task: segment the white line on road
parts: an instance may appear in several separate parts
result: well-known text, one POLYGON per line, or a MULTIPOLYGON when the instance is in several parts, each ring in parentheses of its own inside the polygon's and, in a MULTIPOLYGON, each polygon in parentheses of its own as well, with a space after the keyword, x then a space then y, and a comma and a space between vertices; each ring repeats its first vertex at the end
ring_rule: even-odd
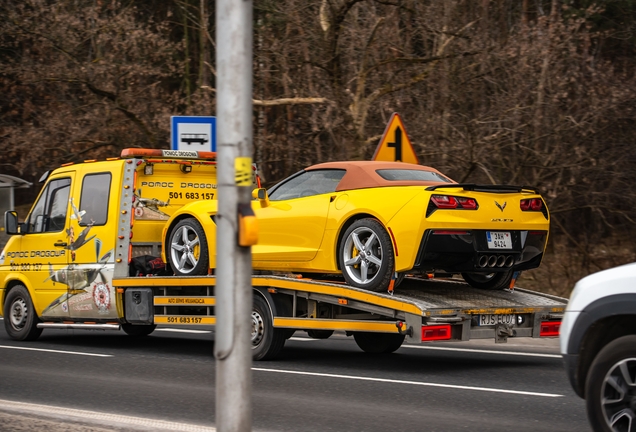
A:
POLYGON ((380 382, 398 384, 445 388, 480 391, 533 396, 548 397, 563 397, 563 395, 557 394, 533 392, 502 389, 457 385, 434 383, 378 378, 346 375, 320 373, 297 371, 259 368, 252 368, 252 370, 257 371, 281 373, 332 378, 349 379, 354 380, 380 382))
POLYGON ((208 330, 203 330, 185 329, 165 328, 158 328, 154 331, 174 332, 181 333, 183 333, 207 334, 212 332, 208 330))
POLYGON ((163 430, 193 432, 215 432, 216 428, 184 423, 173 422, 137 417, 68 408, 45 405, 17 402, 6 400, 0 400, 0 410, 14 412, 21 414, 27 413, 57 418, 62 421, 75 420, 79 422, 94 422, 112 427, 121 425, 130 427, 143 428, 146 430, 163 430))
POLYGON ((440 347, 417 345, 402 345, 401 349, 402 348, 421 349, 428 350, 451 351, 459 352, 480 353, 494 354, 503 355, 524 356, 535 357, 552 358, 556 358, 560 359, 563 357, 561 355, 553 354, 531 353, 526 352, 504 351, 489 350, 475 349, 461 348, 445 347, 440 347))
POLYGON ((94 353, 77 352, 69 351, 56 350, 37 348, 22 347, 10 346, 6 346, 0 345, 0 348, 10 349, 23 350, 35 351, 55 353, 68 354, 88 356, 101 357, 113 357, 113 355, 100 354, 94 353))

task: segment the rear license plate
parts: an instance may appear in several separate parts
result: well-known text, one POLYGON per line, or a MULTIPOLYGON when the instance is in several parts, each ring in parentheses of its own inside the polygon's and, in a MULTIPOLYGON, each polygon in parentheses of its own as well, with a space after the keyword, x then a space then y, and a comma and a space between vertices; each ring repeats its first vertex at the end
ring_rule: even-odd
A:
POLYGON ((516 322, 516 316, 513 314, 500 315, 490 314, 480 314, 479 317, 479 326, 486 326, 499 324, 503 324, 514 325, 516 322))
POLYGON ((486 231, 487 241, 489 249, 512 249, 512 240, 510 232, 498 232, 486 231))

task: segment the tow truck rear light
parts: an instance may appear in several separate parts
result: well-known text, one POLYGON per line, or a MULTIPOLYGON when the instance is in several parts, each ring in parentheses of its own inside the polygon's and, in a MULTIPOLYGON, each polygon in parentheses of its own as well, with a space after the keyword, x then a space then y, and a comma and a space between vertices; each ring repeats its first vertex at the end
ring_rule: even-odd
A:
POLYGON ((422 331, 421 342, 432 341, 447 340, 451 339, 451 324, 446 324, 444 325, 426 326, 422 326, 422 331))
POLYGON ((541 323, 540 332, 540 337, 552 337, 559 336, 559 332, 561 324, 561 321, 547 321, 541 323))
POLYGON ((532 199, 524 199, 520 201, 520 207, 522 211, 542 211, 543 205, 543 201, 539 198, 534 198, 532 199))

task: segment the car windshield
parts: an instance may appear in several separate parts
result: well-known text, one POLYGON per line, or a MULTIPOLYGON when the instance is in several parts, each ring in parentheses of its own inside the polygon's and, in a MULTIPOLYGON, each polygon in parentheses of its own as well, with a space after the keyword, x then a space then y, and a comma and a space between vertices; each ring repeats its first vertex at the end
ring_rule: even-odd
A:
POLYGON ((438 173, 430 171, 406 169, 381 169, 376 171, 376 173, 386 180, 393 181, 429 181, 452 183, 449 179, 438 173))
POLYGON ((315 170, 302 172, 274 186, 269 194, 270 200, 284 200, 310 196, 334 192, 339 183, 346 171, 337 169, 329 169, 325 170, 315 170))

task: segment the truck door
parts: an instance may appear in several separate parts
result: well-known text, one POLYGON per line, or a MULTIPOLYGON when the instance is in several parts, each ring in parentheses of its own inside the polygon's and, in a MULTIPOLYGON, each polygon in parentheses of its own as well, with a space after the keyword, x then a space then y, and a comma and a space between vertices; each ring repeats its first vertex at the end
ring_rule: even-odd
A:
POLYGON ((21 272, 27 276, 34 290, 33 299, 36 311, 42 311, 41 315, 45 317, 62 318, 68 316, 67 291, 68 252, 67 248, 68 242, 67 238, 69 225, 69 197, 74 176, 72 172, 58 174, 49 179, 27 218, 25 233, 22 237, 21 246, 21 257, 19 261, 21 272))
POLYGON ((75 193, 71 201, 72 212, 70 225, 69 248, 68 300, 70 317, 74 319, 104 319, 117 318, 117 309, 115 303, 115 296, 112 280, 114 268, 114 248, 117 223, 115 206, 111 202, 111 186, 114 178, 111 172, 86 172, 76 183, 75 193))

